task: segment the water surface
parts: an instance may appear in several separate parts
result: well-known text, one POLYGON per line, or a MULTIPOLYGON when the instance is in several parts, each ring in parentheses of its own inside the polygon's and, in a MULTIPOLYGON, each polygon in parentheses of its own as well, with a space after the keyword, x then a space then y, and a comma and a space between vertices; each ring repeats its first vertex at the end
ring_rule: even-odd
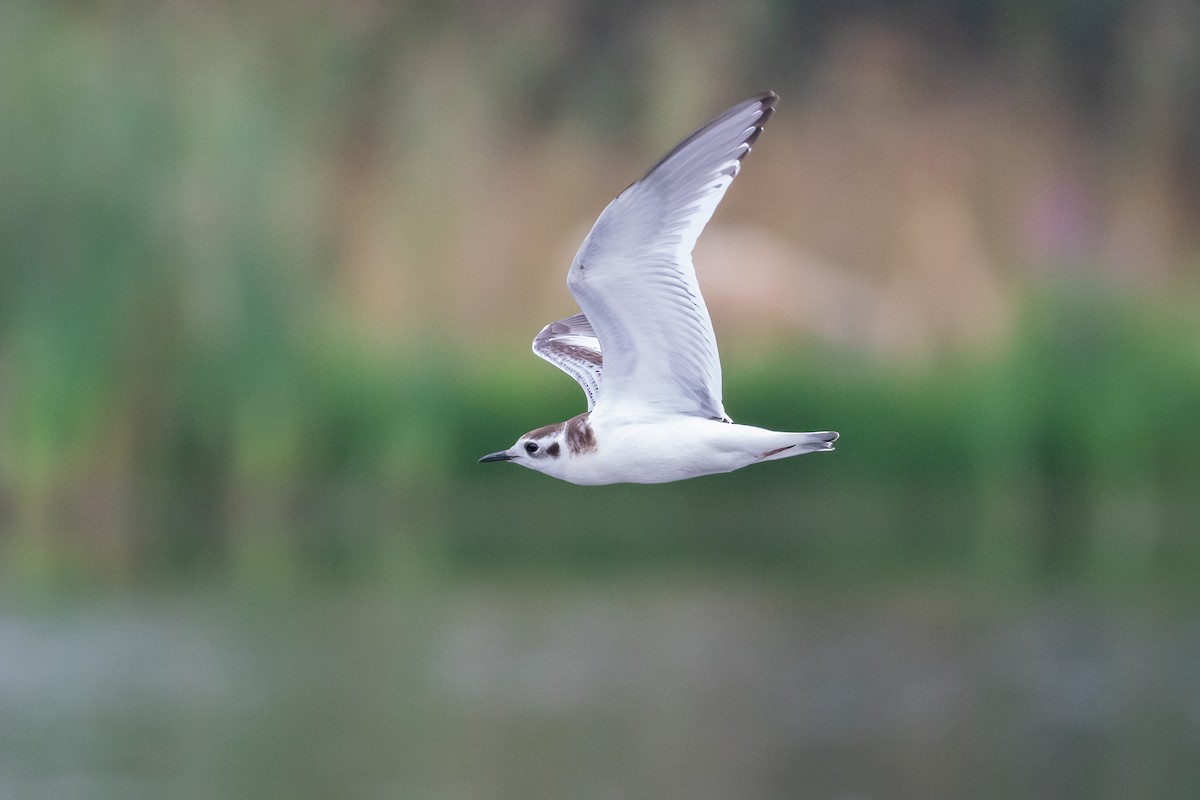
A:
POLYGON ((220 591, 131 593, 39 609, 9 603, 0 623, 0 797, 71 798, 629 798, 1118 798, 1195 797, 1200 782, 1200 617, 1178 607, 1067 597, 998 601, 935 590, 874 592, 798 590, 743 581, 649 577, 611 581, 470 580, 423 590, 329 588, 302 598, 249 598, 220 591))

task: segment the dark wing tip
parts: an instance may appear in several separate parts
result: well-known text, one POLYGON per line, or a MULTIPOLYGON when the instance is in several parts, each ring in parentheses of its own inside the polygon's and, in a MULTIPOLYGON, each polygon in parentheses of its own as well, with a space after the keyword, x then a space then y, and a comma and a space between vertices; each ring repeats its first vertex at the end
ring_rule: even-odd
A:
POLYGON ((758 95, 754 99, 760 103, 762 113, 757 121, 754 129, 750 132, 745 141, 747 148, 737 160, 743 160, 762 133, 765 126, 773 115, 779 98, 774 92, 769 90, 758 95))
POLYGON ((639 181, 634 181, 630 186, 635 185, 646 178, 685 147, 713 127, 730 116, 744 110, 750 105, 755 103, 759 105, 760 114, 744 141, 748 148, 738 158, 739 162, 749 152, 749 148, 761 133, 763 127, 773 114, 779 98, 773 91, 768 90, 752 97, 728 109, 712 118, 693 133, 679 142, 648 170, 639 181))
POLYGON ((760 105, 762 114, 757 123, 758 128, 761 129, 773 115, 780 97, 772 91, 768 90, 757 95, 751 99, 757 101, 760 105))
POLYGON ((767 90, 760 93, 753 98, 757 100, 765 107, 774 108, 780 98, 773 90, 767 90))

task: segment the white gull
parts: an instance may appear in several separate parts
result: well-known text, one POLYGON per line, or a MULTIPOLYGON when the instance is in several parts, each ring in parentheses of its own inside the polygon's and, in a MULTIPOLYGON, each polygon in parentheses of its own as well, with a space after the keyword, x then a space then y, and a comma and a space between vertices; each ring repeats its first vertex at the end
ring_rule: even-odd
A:
POLYGON ((601 214, 575 256, 566 283, 583 312, 547 325, 534 339, 533 351, 574 378, 586 394, 588 411, 573 418, 526 433, 510 448, 480 458, 481 462, 510 461, 575 484, 660 483, 731 471, 755 463, 833 449, 838 432, 778 432, 732 422, 723 408, 721 368, 714 331, 691 260, 693 247, 773 111, 778 97, 768 91, 732 107, 683 140, 641 178, 616 197, 601 214))

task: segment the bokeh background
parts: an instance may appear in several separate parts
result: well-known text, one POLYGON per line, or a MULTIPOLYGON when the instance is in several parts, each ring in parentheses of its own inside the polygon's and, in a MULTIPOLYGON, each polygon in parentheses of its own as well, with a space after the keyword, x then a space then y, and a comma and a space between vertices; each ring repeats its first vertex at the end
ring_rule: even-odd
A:
POLYGON ((1200 7, 1188 0, 940 0, 933 2, 493 0, 489 2, 6 2, 0 5, 0 725, 0 797, 705 798, 1194 798, 1200 784, 1200 7), (766 87, 782 95, 778 112, 697 247, 696 262, 722 345, 728 409, 735 419, 778 429, 842 431, 838 451, 668 486, 581 488, 475 458, 584 408, 579 388, 527 349, 540 326, 575 311, 564 276, 578 242, 607 201, 710 115, 766 87))

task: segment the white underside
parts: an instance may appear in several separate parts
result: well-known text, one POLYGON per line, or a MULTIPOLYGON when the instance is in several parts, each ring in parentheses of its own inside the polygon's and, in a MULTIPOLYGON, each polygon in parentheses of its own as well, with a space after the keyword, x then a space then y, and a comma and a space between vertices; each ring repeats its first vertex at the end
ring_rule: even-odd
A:
POLYGON ((634 421, 610 419, 600 414, 593 414, 590 421, 595 437, 596 449, 578 454, 570 454, 539 464, 535 467, 554 477, 581 485, 624 483, 661 483, 732 471, 758 462, 829 449, 828 434, 779 432, 685 415, 667 415, 634 421))

